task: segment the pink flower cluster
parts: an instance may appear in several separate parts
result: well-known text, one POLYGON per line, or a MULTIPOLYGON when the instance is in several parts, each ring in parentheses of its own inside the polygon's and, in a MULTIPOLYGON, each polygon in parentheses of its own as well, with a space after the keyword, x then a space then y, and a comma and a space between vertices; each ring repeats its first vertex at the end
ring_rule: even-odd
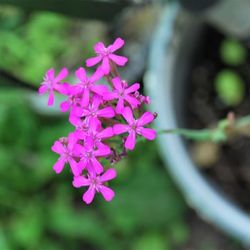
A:
POLYGON ((100 192, 106 201, 111 201, 115 194, 113 190, 106 185, 107 181, 114 179, 117 175, 115 169, 103 165, 104 158, 111 166, 125 156, 128 150, 134 150, 137 137, 141 136, 149 140, 154 140, 156 136, 156 131, 150 128, 145 127, 155 119, 155 115, 147 111, 143 113, 143 106, 150 103, 149 97, 139 94, 140 83, 135 83, 129 86, 126 81, 122 80, 117 70, 117 66, 125 66, 128 60, 126 57, 120 56, 113 53, 124 45, 124 40, 117 38, 113 44, 106 47, 101 41, 94 46, 96 56, 86 60, 86 66, 91 67, 98 64, 99 65, 92 76, 88 77, 85 69, 81 67, 75 71, 75 76, 78 82, 74 85, 62 81, 68 74, 68 70, 64 67, 56 77, 53 69, 48 70, 42 83, 39 89, 39 94, 49 93, 48 105, 53 105, 54 101, 54 92, 57 92, 65 96, 65 101, 62 102, 60 106, 62 112, 69 112, 69 122, 76 128, 67 137, 63 137, 56 141, 52 147, 52 151, 60 155, 53 167, 54 171, 58 174, 63 170, 65 164, 69 164, 73 177, 73 186, 77 188, 87 186, 88 188, 82 197, 85 203, 90 204, 94 198, 96 192, 100 192), (106 85, 99 82, 104 79, 106 80, 106 85))

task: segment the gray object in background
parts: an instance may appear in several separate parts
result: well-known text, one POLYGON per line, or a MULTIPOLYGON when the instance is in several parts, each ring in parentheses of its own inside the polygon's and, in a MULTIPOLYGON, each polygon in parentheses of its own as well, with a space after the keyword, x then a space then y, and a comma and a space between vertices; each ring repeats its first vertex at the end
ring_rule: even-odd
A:
POLYGON ((227 35, 235 37, 242 39, 246 39, 250 38, 250 0, 179 0, 182 4, 188 11, 192 11, 196 16, 201 16, 207 20, 211 24, 219 29, 219 30, 227 35))
POLYGON ((218 2, 215 6, 208 10, 206 14, 206 17, 210 23, 214 25, 219 29, 229 35, 244 39, 250 38, 250 0, 224 0, 218 2))
MULTIPOLYGON (((158 117, 155 122, 157 129, 173 129, 179 126, 184 114, 182 110, 184 103, 186 77, 189 70, 192 54, 196 48, 202 26, 202 22, 189 15, 185 16, 177 4, 172 4, 164 9, 161 18, 154 34, 149 57, 149 68, 145 76, 146 91, 151 96, 152 100, 151 108, 158 113, 158 117), (180 19, 181 23, 176 21, 180 19)), ((166 162, 166 166, 176 182, 185 196, 188 203, 205 219, 211 222, 228 234, 239 240, 247 246, 250 246, 250 216, 244 211, 239 208, 217 189, 203 176, 195 165, 186 147, 185 142, 180 136, 172 134, 170 135, 162 135, 158 137, 163 160, 166 162)))

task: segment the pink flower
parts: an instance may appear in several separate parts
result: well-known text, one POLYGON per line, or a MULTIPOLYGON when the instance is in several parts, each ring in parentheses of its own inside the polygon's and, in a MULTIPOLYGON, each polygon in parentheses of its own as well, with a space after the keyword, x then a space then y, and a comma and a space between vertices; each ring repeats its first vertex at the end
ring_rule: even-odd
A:
POLYGON ((114 136, 113 129, 112 127, 108 127, 104 129, 102 128, 101 123, 99 120, 94 120, 91 125, 91 126, 88 127, 88 129, 82 130, 78 130, 75 132, 79 139, 85 140, 87 137, 91 137, 93 141, 94 145, 94 146, 99 147, 108 146, 104 144, 103 145, 102 141, 113 136, 114 136))
POLYGON ((62 112, 64 112, 68 111, 71 107, 76 106, 81 106, 86 107, 89 103, 90 98, 90 94, 93 93, 102 96, 106 93, 108 92, 108 90, 107 86, 99 84, 100 85, 95 85, 95 81, 97 81, 102 77, 102 73, 100 76, 100 73, 96 72, 92 77, 88 78, 86 72, 84 68, 80 67, 75 73, 77 78, 81 81, 73 86, 66 83, 62 85, 61 89, 61 93, 68 96, 67 100, 61 103, 60 107, 61 107, 62 112))
POLYGON ((105 75, 109 74, 110 72, 110 60, 119 66, 123 66, 127 63, 128 59, 125 57, 116 55, 112 52, 114 52, 124 46, 124 40, 120 38, 117 38, 113 44, 106 47, 105 46, 102 42, 98 42, 94 47, 95 51, 97 55, 98 56, 87 59, 86 62, 87 67, 91 67, 102 61, 101 68, 101 69, 105 75))
POLYGON ((130 108, 126 107, 123 112, 122 115, 127 122, 129 124, 118 124, 114 125, 113 130, 114 130, 114 134, 118 135, 121 134, 128 132, 129 134, 125 142, 125 147, 130 150, 133 150, 135 146, 136 140, 136 136, 137 134, 142 136, 149 140, 154 140, 156 136, 156 131, 150 128, 144 128, 143 126, 148 124, 152 122, 155 118, 153 114, 149 112, 145 112, 138 120, 134 119, 133 114, 130 108))
POLYGON ((38 91, 40 95, 45 94, 43 93, 49 92, 49 96, 48 103, 49 106, 53 105, 54 101, 54 91, 56 91, 60 92, 60 87, 61 87, 59 83, 68 75, 68 70, 65 68, 63 68, 55 78, 54 74, 54 70, 53 68, 48 70, 40 87, 38 91))
POLYGON ((98 71, 89 78, 87 76, 86 72, 84 68, 80 67, 75 73, 77 78, 81 81, 80 82, 74 86, 76 93, 82 93, 82 100, 81 104, 84 108, 85 107, 89 104, 90 94, 92 92, 101 96, 103 96, 107 91, 107 86, 103 85, 95 85, 94 83, 99 80, 102 76, 98 71))
POLYGON ((108 169, 106 172, 99 176, 95 175, 88 175, 88 177, 87 178, 83 176, 74 177, 73 184, 73 186, 77 188, 85 186, 89 186, 88 190, 84 193, 82 198, 83 200, 86 204, 90 204, 93 200, 96 193, 96 192, 100 192, 106 201, 110 201, 114 198, 115 194, 113 190, 103 184, 103 183, 113 179, 116 177, 116 173, 115 169, 108 169))
POLYGON ((82 96, 79 94, 77 92, 74 88, 75 87, 66 83, 64 83, 61 88, 61 93, 68 96, 67 100, 63 101, 60 105, 61 110, 62 112, 66 112, 71 108, 76 106, 80 106, 82 101, 82 96))
POLYGON ((145 96, 141 95, 137 90, 133 95, 139 102, 141 106, 142 105, 144 104, 149 105, 151 102, 151 100, 149 96, 145 96))
POLYGON ((85 143, 84 146, 80 146, 79 144, 79 148, 81 149, 81 158, 78 166, 79 166, 81 173, 85 168, 87 169, 89 173, 94 173, 99 174, 103 172, 103 167, 99 161, 98 162, 97 157, 101 157, 108 156, 111 152, 109 147, 107 146, 102 146, 98 148, 95 147, 93 139, 90 136, 85 139, 85 143))
POLYGON ((107 100, 111 100, 118 99, 118 102, 116 108, 116 112, 117 114, 121 114, 123 112, 124 108, 124 103, 125 101, 130 104, 133 108, 137 107, 140 103, 136 98, 130 94, 136 91, 140 88, 140 84, 138 83, 136 83, 128 87, 127 86, 119 77, 117 77, 112 80, 112 81, 114 89, 112 92, 108 93, 106 93, 104 97, 106 101, 107 100))
POLYGON ((99 118, 111 118, 115 116, 114 108, 110 107, 99 108, 102 103, 102 101, 100 97, 96 96, 94 96, 88 106, 89 107, 83 108, 79 107, 75 107, 72 111, 69 119, 70 121, 73 125, 78 124, 79 124, 79 118, 85 118, 85 122, 89 125, 92 121, 93 122, 99 118))
POLYGON ((156 118, 156 114, 146 112, 138 118, 137 118, 143 109, 143 104, 150 104, 150 98, 139 93, 140 83, 135 83, 129 86, 128 83, 120 78, 117 66, 124 66, 128 60, 126 57, 120 56, 115 54, 117 50, 123 47, 125 41, 118 37, 114 43, 106 47, 101 41, 94 46, 96 56, 86 60, 87 67, 97 65, 95 73, 89 77, 84 67, 80 67, 74 72, 78 83, 72 84, 62 81, 68 74, 67 68, 62 68, 57 77, 53 68, 48 70, 39 89, 39 94, 49 93, 48 105, 52 105, 54 101, 54 90, 65 96, 65 100, 60 104, 61 112, 69 111, 69 122, 74 125, 74 132, 54 142, 52 150, 60 156, 54 165, 53 170, 58 174, 63 171, 65 164, 69 164, 73 177, 73 186, 77 188, 86 186, 87 188, 82 198, 85 203, 89 204, 93 201, 95 194, 99 192, 103 196, 106 201, 110 201, 114 198, 115 194, 113 190, 106 186, 106 182, 116 177, 116 171, 112 168, 104 172, 104 163, 109 162, 113 164, 119 161, 127 155, 128 150, 133 150, 136 143, 136 138, 138 135, 150 140, 156 139, 156 131, 146 126, 156 118), (110 91, 107 85, 97 84, 100 79, 106 80, 108 84, 112 85, 110 91), (121 134, 125 134, 113 139, 109 138, 121 134))
POLYGON ((58 174, 63 170, 65 163, 69 163, 71 169, 73 174, 77 176, 78 175, 80 174, 78 164, 75 159, 75 157, 79 157, 81 148, 78 147, 81 145, 76 144, 77 142, 77 137, 72 133, 70 134, 69 134, 68 138, 64 138, 64 142, 63 140, 59 141, 61 140, 56 141, 52 147, 52 151, 60 155, 59 159, 57 161, 54 165, 53 167, 54 171, 58 174))

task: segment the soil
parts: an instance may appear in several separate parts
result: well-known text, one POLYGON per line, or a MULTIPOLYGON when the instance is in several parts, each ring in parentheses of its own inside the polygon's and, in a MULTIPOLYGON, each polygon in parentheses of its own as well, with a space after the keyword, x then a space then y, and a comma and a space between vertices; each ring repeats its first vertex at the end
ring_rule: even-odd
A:
POLYGON ((187 215, 187 222, 189 226, 190 232, 190 236, 188 242, 183 246, 178 248, 174 248, 177 250, 248 250, 250 249, 239 245, 240 244, 236 242, 226 236, 211 224, 205 222, 198 217, 193 211, 189 210, 188 214, 187 215))
MULTIPOLYGON (((250 114, 250 57, 247 58, 247 63, 239 66, 229 66, 222 62, 219 51, 222 41, 226 37, 211 27, 205 27, 199 48, 194 60, 191 72, 188 78, 189 84, 187 112, 188 116, 187 124, 189 128, 198 129, 210 127, 216 124, 219 120, 223 119, 227 116, 228 112, 233 111, 237 117, 250 114), (245 98, 242 103, 234 107, 227 107, 220 101, 215 92, 214 87, 214 80, 217 73, 223 69, 232 69, 238 73, 243 80, 246 86, 245 98)), ((242 208, 250 212, 250 137, 237 137, 213 150, 209 150, 206 152, 213 152, 212 158, 217 151, 215 159, 209 162, 201 170, 208 179, 215 184, 221 192, 222 192, 242 208)), ((197 148, 197 144, 191 142, 192 153, 195 147, 197 148)), ((242 42, 247 48, 249 53, 250 51, 247 42, 242 42)), ((206 145, 205 149, 210 146, 212 145, 206 145)))

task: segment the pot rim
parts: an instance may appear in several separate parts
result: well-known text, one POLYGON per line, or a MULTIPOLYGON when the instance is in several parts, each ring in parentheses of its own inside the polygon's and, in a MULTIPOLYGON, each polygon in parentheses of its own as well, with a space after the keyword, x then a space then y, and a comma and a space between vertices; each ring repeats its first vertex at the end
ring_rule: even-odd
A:
MULTIPOLYGON (((167 168, 184 195, 189 205, 195 209, 200 215, 204 219, 214 224, 228 234, 238 239, 244 244, 250 247, 250 216, 227 199, 212 186, 198 170, 191 158, 186 148, 184 141, 179 135, 162 135, 157 138, 160 147, 161 155, 167 168)), ((172 38, 175 31, 174 26, 177 18, 181 11, 180 6, 175 2, 165 5, 153 36, 149 54, 148 70, 146 71, 144 79, 146 92, 152 99, 151 109, 159 114, 155 122, 156 129, 160 129, 177 128, 178 120, 174 105, 175 101, 172 91, 175 78, 175 63, 174 42, 172 38)))

